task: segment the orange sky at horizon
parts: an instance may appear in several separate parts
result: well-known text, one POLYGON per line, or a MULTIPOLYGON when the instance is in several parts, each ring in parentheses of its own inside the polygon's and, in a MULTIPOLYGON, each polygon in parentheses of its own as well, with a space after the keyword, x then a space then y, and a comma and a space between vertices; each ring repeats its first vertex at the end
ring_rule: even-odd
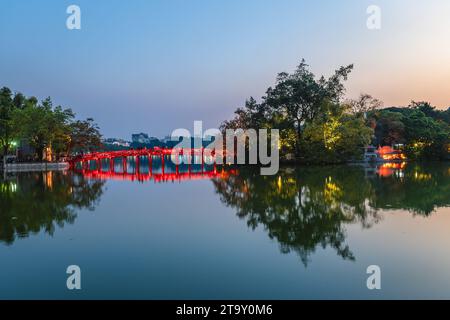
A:
POLYGON ((386 106, 406 106, 412 101, 427 101, 440 109, 450 108, 450 1, 437 1, 431 2, 411 1, 411 6, 406 6, 400 2, 389 2, 380 1, 380 6, 382 10, 382 30, 360 33, 361 49, 355 48, 355 68, 347 86, 349 96, 352 97, 362 92, 366 92, 383 101, 386 106))

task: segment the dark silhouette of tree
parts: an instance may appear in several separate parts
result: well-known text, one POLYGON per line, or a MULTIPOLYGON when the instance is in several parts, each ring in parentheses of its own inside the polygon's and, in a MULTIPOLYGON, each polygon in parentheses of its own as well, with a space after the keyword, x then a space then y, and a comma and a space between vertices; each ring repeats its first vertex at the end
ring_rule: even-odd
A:
POLYGON ((383 103, 379 100, 366 93, 362 93, 358 98, 359 99, 351 99, 347 101, 346 100, 346 104, 349 108, 352 113, 356 115, 361 115, 378 109, 382 107, 383 103))
POLYGON ((70 136, 70 140, 68 144, 68 148, 67 153, 70 154, 75 151, 75 152, 84 151, 92 151, 98 149, 102 144, 101 140, 101 136, 98 125, 94 121, 92 118, 89 118, 85 120, 78 120, 72 123, 71 124, 70 136))

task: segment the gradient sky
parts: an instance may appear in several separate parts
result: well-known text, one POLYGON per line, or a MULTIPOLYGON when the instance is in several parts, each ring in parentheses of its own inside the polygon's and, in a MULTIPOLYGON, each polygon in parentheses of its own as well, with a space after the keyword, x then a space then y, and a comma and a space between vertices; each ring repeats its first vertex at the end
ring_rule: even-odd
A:
POLYGON ((302 58, 306 59, 315 75, 328 75, 340 65, 355 63, 355 69, 347 84, 347 95, 352 98, 365 91, 384 101, 385 105, 406 105, 412 100, 426 100, 441 108, 450 106, 450 0, 348 0, 344 1, 322 0, 118 0, 0 0, 0 85, 40 98, 51 96, 57 104, 73 108, 79 117, 94 117, 106 137, 130 138, 132 132, 145 132, 161 138, 177 128, 192 129, 194 120, 203 120, 205 127, 217 127, 222 120, 231 117, 235 108, 242 105, 248 96, 260 98, 280 71, 292 71, 302 58), (82 13, 82 29, 69 31, 66 27, 66 7, 71 4, 80 5, 82 13), (375 31, 368 30, 366 8, 373 3, 382 9, 382 29, 375 31))

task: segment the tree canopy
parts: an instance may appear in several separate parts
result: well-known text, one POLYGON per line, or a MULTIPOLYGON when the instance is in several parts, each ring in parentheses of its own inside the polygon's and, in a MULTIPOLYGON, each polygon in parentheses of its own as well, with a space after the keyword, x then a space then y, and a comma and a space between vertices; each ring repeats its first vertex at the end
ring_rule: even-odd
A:
POLYGON ((394 107, 372 111, 369 115, 369 121, 375 122, 375 133, 374 142, 379 145, 404 144, 409 157, 415 159, 420 159, 424 158, 433 159, 445 159, 448 155, 448 149, 450 142, 450 120, 447 116, 449 111, 438 110, 427 102, 413 102, 407 107, 394 107))
POLYGON ((57 158, 60 154, 70 154, 76 151, 78 152, 89 151, 98 147, 101 145, 101 135, 98 127, 94 120, 90 118, 83 120, 76 120, 74 112, 69 108, 64 108, 60 106, 54 106, 50 97, 47 98, 40 102, 34 97, 26 97, 20 93, 14 93, 8 88, 5 87, 0 89, 0 146, 3 155, 7 155, 12 146, 20 141, 24 141, 35 150, 36 158, 42 161, 45 149, 51 149, 57 158))
MULTIPOLYGON (((297 160, 308 162, 339 162, 344 161, 346 157, 361 157, 363 150, 363 146, 369 142, 372 135, 372 129, 366 127, 361 114, 352 114, 348 105, 341 103, 345 90, 344 84, 353 68, 353 65, 343 66, 337 69, 329 79, 323 76, 318 78, 309 70, 309 67, 303 59, 292 75, 285 72, 278 74, 275 85, 267 89, 266 94, 260 104, 252 97, 246 101, 245 107, 236 110, 234 119, 223 122, 222 129, 230 128, 235 129, 239 128, 246 129, 275 128, 280 130, 280 150, 282 155, 295 154, 297 160)), ((362 103, 367 104, 366 99, 362 103)))
POLYGON ((251 129, 272 128, 280 130, 280 155, 286 157, 294 154, 297 161, 312 163, 333 163, 361 159, 364 147, 373 144, 382 146, 398 144, 404 144, 409 158, 423 158, 442 159, 448 157, 450 140, 450 108, 446 110, 439 110, 427 102, 413 102, 407 107, 393 107, 382 109, 383 102, 363 92, 358 98, 342 101, 345 93, 344 83, 353 69, 353 65, 339 67, 330 78, 321 77, 317 79, 303 59, 292 75, 284 72, 278 74, 275 85, 267 90, 259 103, 252 97, 247 100, 244 107, 238 108, 233 119, 223 122, 221 129, 251 129))

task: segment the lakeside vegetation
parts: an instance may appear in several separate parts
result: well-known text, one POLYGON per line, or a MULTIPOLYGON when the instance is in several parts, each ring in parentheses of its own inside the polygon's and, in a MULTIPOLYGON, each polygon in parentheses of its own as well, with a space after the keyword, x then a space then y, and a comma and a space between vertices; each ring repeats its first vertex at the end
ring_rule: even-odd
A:
MULTIPOLYGON (((251 97, 246 101, 245 106, 236 110, 234 119, 222 122, 221 129, 280 129, 280 159, 312 164, 342 163, 362 159, 365 147, 369 145, 380 146, 403 145, 403 151, 409 159, 443 160, 449 159, 450 143, 450 107, 446 110, 439 110, 427 102, 411 102, 409 106, 382 108, 382 102, 368 94, 362 94, 356 99, 345 100, 345 83, 353 69, 353 65, 339 67, 329 78, 322 77, 317 78, 303 59, 293 73, 279 72, 274 86, 267 89, 260 102, 251 97)), ((93 119, 77 120, 72 109, 53 105, 52 100, 48 98, 40 102, 34 97, 26 97, 20 93, 13 93, 9 88, 3 87, 0 91, 0 156, 11 154, 18 147, 30 150, 27 155, 19 154, 21 160, 43 161, 54 161, 73 154, 98 150, 102 147, 100 130, 93 119)))
POLYGON ((69 108, 64 108, 60 106, 54 106, 50 97, 40 102, 34 97, 27 97, 19 92, 13 93, 8 87, 2 87, 0 91, 0 156, 4 156, 9 154, 22 144, 28 146, 31 154, 26 156, 27 160, 40 161, 44 160, 53 161, 76 152, 80 152, 94 150, 101 145, 101 135, 98 127, 93 119, 77 120, 73 111, 69 108))
POLYGON ((338 163, 362 159, 365 147, 370 144, 377 146, 403 144, 407 155, 411 159, 430 159, 441 160, 448 157, 450 139, 450 109, 440 111, 426 102, 412 102, 409 106, 381 109, 382 102, 367 94, 363 94, 355 100, 344 100, 345 88, 344 83, 353 69, 353 64, 338 68, 330 78, 316 78, 303 59, 296 70, 290 74, 285 72, 278 74, 275 85, 267 90, 259 103, 252 97, 246 101, 245 106, 236 110, 234 118, 223 123, 220 129, 254 129, 263 128, 280 130, 280 154, 282 158, 307 163, 338 163))

